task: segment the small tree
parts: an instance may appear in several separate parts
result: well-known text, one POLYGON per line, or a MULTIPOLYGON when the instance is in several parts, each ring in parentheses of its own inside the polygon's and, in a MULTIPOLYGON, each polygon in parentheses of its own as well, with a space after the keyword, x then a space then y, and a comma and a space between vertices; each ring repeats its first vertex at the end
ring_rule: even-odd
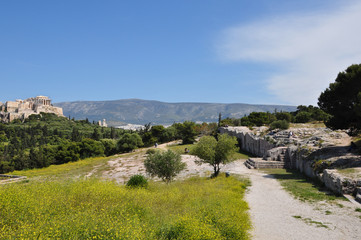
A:
POLYGON ((221 134, 223 135, 218 135, 218 142, 214 137, 206 136, 202 137, 192 151, 192 153, 201 159, 196 161, 197 164, 201 164, 206 163, 212 165, 214 169, 214 173, 213 176, 218 176, 220 169, 220 163, 225 164, 231 162, 230 155, 237 150, 236 146, 237 142, 236 138, 225 134, 221 134))
POLYGON ((160 178, 167 183, 168 183, 181 171, 186 168, 186 164, 181 161, 181 156, 178 154, 170 150, 164 152, 157 151, 153 154, 149 154, 144 162, 144 165, 146 169, 146 172, 150 174, 152 177, 156 176, 160 178))

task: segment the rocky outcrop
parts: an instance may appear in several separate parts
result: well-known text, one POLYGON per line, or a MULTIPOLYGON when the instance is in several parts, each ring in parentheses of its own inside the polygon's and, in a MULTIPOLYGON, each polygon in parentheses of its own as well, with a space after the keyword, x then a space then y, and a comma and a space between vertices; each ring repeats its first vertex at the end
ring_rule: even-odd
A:
POLYGON ((345 194, 356 195, 357 191, 357 187, 361 187, 361 179, 357 180, 355 180, 351 178, 345 177, 337 173, 337 170, 333 169, 325 169, 323 172, 322 180, 326 187, 336 193, 341 194, 345 194))
POLYGON ((350 194, 355 196, 357 201, 361 202, 361 179, 355 179, 343 176, 334 169, 326 169, 329 168, 348 168, 361 167, 361 156, 349 152, 349 147, 341 146, 335 146, 349 136, 343 131, 334 132, 327 128, 307 129, 293 129, 281 131, 276 131, 263 135, 260 133, 265 131, 256 130, 252 131, 245 127, 228 127, 226 128, 220 128, 220 132, 229 134, 238 138, 241 148, 260 158, 251 158, 246 162, 246 166, 250 168, 279 168, 281 167, 295 169, 309 177, 313 178, 317 178, 324 183, 326 187, 338 194, 350 194), (316 162, 319 166, 315 166, 316 162), (276 164, 278 162, 283 164, 276 164))

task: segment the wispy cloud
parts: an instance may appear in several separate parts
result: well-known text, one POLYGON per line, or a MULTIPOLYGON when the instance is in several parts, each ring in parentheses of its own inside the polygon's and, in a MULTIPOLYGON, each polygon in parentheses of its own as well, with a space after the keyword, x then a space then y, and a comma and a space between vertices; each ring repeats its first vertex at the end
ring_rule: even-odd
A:
POLYGON ((229 28, 224 31, 218 46, 219 56, 225 61, 249 61, 261 63, 269 63, 275 66, 275 73, 266 79, 269 91, 283 101, 293 104, 315 104, 319 95, 336 77, 338 72, 342 71, 352 64, 361 62, 361 33, 360 29, 361 17, 361 3, 353 3, 345 7, 323 12, 273 17, 256 22, 229 28))

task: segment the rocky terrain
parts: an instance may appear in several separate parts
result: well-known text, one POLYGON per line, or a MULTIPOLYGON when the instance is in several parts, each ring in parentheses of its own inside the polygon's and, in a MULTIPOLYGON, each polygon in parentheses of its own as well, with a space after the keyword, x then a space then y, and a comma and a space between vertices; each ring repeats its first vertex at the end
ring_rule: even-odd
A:
POLYGON ((265 127, 257 128, 251 130, 245 127, 228 127, 226 128, 221 128, 221 132, 229 134, 238 138, 243 149, 257 156, 259 158, 251 158, 246 161, 246 166, 250 168, 289 168, 297 170, 312 178, 316 178, 323 182, 327 188, 338 194, 350 195, 350 199, 354 198, 361 203, 361 175, 359 169, 361 166, 361 157, 357 149, 352 149, 351 144, 351 137, 344 131, 333 131, 327 128, 309 128, 301 127, 278 131, 276 130, 269 132, 265 127))

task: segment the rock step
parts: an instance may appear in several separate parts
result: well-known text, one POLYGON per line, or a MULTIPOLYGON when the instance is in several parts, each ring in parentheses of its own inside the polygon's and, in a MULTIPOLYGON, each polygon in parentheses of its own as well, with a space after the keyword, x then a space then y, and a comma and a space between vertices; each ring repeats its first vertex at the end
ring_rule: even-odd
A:
POLYGON ((244 163, 246 167, 250 169, 254 169, 255 161, 254 163, 254 159, 253 161, 250 157, 249 159, 246 159, 248 160, 244 163))
POLYGON ((285 164, 284 162, 276 161, 266 161, 261 158, 249 158, 245 163, 246 166, 251 169, 252 168, 258 169, 267 168, 285 168, 285 164))

